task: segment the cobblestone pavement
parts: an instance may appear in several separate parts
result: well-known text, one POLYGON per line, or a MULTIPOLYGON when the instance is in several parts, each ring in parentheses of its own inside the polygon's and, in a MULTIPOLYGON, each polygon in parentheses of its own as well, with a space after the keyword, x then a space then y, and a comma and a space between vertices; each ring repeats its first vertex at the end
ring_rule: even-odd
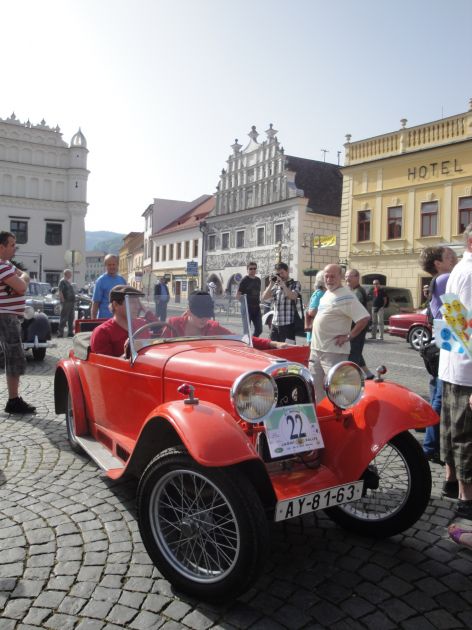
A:
MULTIPOLYGON (((337 527, 323 513, 273 526, 271 557, 261 578, 251 590, 228 607, 209 606, 177 595, 153 566, 140 541, 134 505, 135 484, 106 480, 91 461, 72 452, 67 444, 64 418, 54 414, 52 380, 56 358, 67 353, 71 341, 63 338, 42 363, 28 362, 28 374, 22 379, 22 395, 39 406, 37 416, 12 417, 0 412, 0 630, 36 628, 95 630, 121 628, 196 628, 250 628, 255 630, 284 628, 379 629, 472 628, 472 555, 448 541, 445 530, 452 517, 452 502, 439 498, 442 467, 433 464, 434 495, 425 515, 411 530, 384 541, 358 537, 337 527)), ((4 378, 0 385, 5 400, 4 378)))

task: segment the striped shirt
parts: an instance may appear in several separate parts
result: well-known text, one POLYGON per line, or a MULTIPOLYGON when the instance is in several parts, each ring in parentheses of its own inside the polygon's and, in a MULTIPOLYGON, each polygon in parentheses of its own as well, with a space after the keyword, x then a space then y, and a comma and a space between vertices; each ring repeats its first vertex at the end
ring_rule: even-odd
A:
POLYGON ((0 313, 21 316, 24 314, 25 304, 25 297, 16 295, 10 286, 5 283, 5 280, 16 275, 16 267, 8 261, 0 260, 0 313))

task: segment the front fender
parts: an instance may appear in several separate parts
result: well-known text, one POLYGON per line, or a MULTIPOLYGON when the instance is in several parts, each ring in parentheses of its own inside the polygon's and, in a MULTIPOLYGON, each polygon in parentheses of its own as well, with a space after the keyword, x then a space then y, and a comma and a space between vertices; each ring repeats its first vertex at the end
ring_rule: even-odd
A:
POLYGON ((73 360, 69 359, 65 359, 60 361, 56 369, 54 381, 54 388, 55 410, 56 414, 66 413, 67 407, 67 394, 70 393, 72 402, 75 431, 76 436, 89 434, 83 393, 77 368, 73 360))
POLYGON ((336 419, 330 402, 326 398, 316 407, 325 446, 323 463, 334 470, 342 470, 352 479, 358 478, 384 445, 394 436, 405 431, 435 424, 439 421, 439 417, 429 404, 416 394, 401 385, 389 382, 374 382, 368 381, 363 396, 359 402, 336 419))
POLYGON ((201 402, 195 405, 186 404, 182 401, 172 401, 156 407, 146 420, 138 440, 137 447, 143 439, 149 440, 151 427, 159 432, 159 424, 163 421, 172 427, 180 440, 194 460, 204 466, 229 466, 245 461, 259 458, 254 446, 232 416, 215 404, 207 402, 201 402), (155 423, 156 419, 161 422, 155 423))

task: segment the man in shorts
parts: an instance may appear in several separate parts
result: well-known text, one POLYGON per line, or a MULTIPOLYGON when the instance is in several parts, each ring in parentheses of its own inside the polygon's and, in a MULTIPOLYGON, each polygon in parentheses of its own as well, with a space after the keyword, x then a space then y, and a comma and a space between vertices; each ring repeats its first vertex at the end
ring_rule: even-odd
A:
POLYGON ((9 399, 5 407, 5 412, 12 414, 30 414, 35 412, 36 408, 25 401, 18 395, 20 378, 25 372, 26 360, 22 344, 19 318, 23 316, 25 307, 25 300, 24 296, 29 279, 26 273, 19 271, 10 261, 16 251, 16 237, 11 232, 1 231, 0 236, 0 366, 5 368, 9 399))

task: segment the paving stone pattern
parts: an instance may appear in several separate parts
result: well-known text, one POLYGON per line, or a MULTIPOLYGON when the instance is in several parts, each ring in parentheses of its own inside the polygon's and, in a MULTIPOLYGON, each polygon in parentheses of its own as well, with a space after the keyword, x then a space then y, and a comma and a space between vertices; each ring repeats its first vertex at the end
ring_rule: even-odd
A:
MULTIPOLYGON (((380 541, 347 533, 332 523, 323 513, 272 526, 271 558, 256 585, 234 603, 221 607, 204 604, 176 594, 151 563, 140 539, 135 510, 135 482, 113 482, 103 477, 92 461, 73 453, 67 444, 64 418, 53 413, 53 377, 56 360, 69 352, 70 341, 63 338, 42 363, 28 362, 28 373, 22 380, 22 396, 38 405, 38 415, 14 417, 0 412, 0 630, 37 628, 95 630, 162 628, 169 629, 248 628, 259 630, 284 628, 379 629, 401 628, 407 630, 472 628, 472 553, 460 549, 447 539, 445 528, 452 518, 452 502, 440 498, 441 466, 433 465, 434 495, 425 515, 417 525, 398 537, 380 541)), ((5 401, 5 383, 0 384, 5 401)))

